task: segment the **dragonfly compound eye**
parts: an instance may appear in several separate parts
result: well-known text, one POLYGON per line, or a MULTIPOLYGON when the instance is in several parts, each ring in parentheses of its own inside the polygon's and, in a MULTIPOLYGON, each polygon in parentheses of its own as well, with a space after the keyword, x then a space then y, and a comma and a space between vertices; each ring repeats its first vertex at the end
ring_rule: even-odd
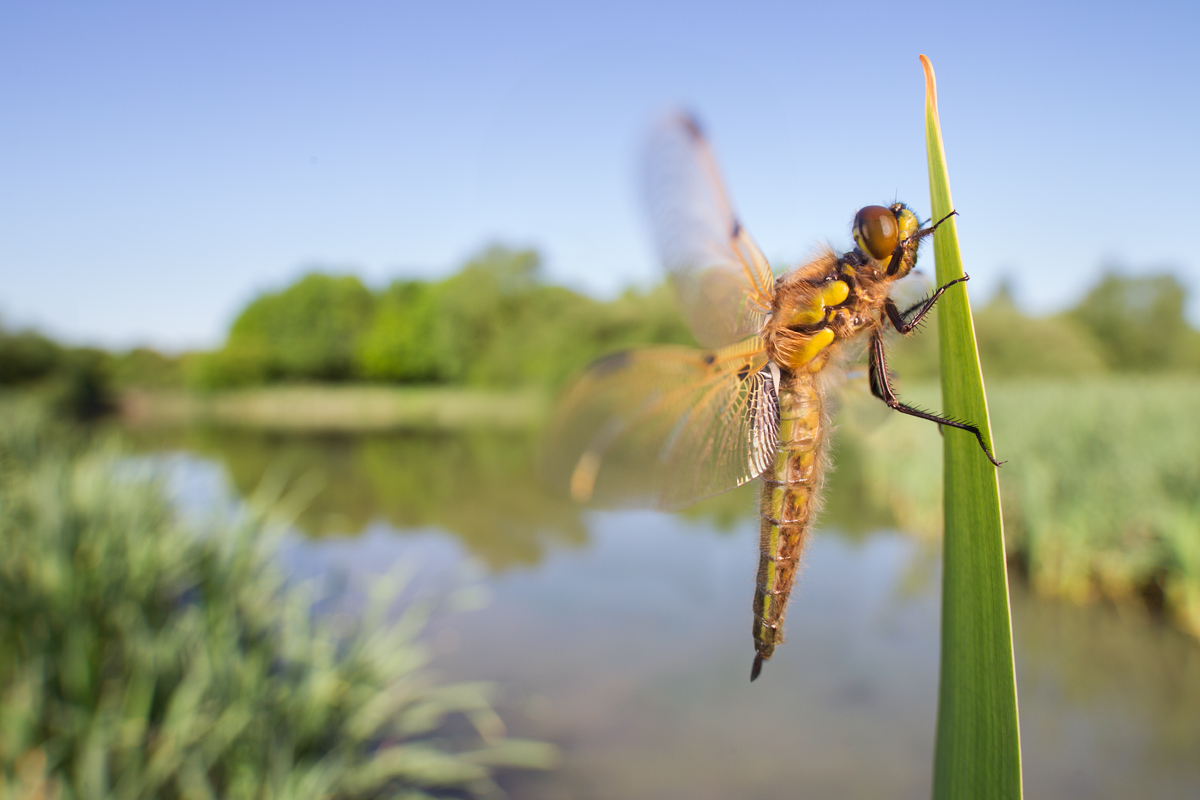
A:
POLYGON ((896 217, 891 209, 880 206, 868 206, 861 209, 856 215, 854 223, 854 238, 859 247, 876 260, 886 259, 892 254, 898 242, 898 227, 896 217))

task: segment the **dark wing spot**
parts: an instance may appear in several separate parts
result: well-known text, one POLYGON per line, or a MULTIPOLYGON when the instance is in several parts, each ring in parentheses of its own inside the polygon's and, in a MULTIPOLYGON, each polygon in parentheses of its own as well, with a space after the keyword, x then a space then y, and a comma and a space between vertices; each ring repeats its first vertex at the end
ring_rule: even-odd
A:
POLYGON ((736 218, 733 222, 732 233, 731 231, 732 238, 736 239, 740 236, 741 230, 740 222, 736 218))
POLYGON ((590 369, 597 377, 601 377, 609 375, 619 371, 627 367, 631 358, 631 351, 626 350, 613 353, 599 359, 592 363, 590 369))
POLYGON ((699 139, 703 138, 703 132, 701 127, 696 118, 689 113, 682 114, 682 123, 692 137, 699 139))
POLYGON ((715 355, 712 353, 705 353, 702 358, 705 364, 711 366, 715 361, 715 355))

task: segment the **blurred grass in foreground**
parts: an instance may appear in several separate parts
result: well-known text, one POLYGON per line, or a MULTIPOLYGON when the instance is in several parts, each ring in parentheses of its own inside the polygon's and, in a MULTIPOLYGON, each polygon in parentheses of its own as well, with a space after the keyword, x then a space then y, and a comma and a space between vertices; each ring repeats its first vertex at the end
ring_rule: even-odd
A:
POLYGON ((387 619, 400 585, 378 585, 364 614, 312 613, 313 597, 301 587, 285 585, 272 556, 279 527, 264 510, 274 505, 269 490, 248 504, 247 512, 197 531, 181 522, 158 486, 113 448, 98 448, 54 431, 34 407, 6 404, 0 427, 0 765, 0 797, 175 798, 244 797, 317 798, 461 796, 491 792, 494 767, 549 767, 555 756, 549 745, 506 738, 503 724, 489 705, 489 688, 479 684, 438 685, 424 669, 428 656, 418 638, 430 608, 412 602, 392 624, 387 619))
MULTIPOLYGON (((1163 603, 1183 626, 1200 637, 1200 420, 1200 381, 1191 378, 1122 376, 992 383, 988 393, 996 439, 1005 442, 1006 465, 999 473, 1010 559, 1024 566, 1038 591, 1084 601, 1103 596, 1118 599, 1141 595, 1163 603)), ((935 537, 940 529, 941 442, 914 421, 898 419, 869 432, 853 421, 868 399, 853 397, 839 433, 841 447, 865 453, 860 460, 864 495, 890 509, 899 528, 935 537)), ((902 397, 922 407, 939 407, 936 385, 912 384, 903 388, 902 397)))

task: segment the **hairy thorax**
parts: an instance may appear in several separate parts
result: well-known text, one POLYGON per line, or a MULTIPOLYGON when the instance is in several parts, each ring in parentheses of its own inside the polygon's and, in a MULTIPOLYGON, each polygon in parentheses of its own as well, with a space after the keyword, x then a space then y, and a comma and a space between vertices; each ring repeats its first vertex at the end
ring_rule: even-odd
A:
POLYGON ((886 274, 883 263, 868 258, 850 259, 825 249, 810 261, 777 281, 773 312, 763 334, 769 356, 780 368, 793 372, 817 372, 824 368, 840 345, 881 324, 881 311, 895 278, 886 274))

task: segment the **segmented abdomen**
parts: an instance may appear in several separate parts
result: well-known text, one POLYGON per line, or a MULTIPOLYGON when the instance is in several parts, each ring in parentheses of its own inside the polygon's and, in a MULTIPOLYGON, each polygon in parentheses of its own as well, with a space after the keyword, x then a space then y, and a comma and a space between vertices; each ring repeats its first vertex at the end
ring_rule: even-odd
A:
POLYGON ((772 467, 763 474, 760 510, 760 558, 753 607, 754 613, 753 632, 756 655, 752 678, 756 677, 763 661, 770 658, 776 645, 782 642, 782 626, 789 597, 796 575, 804 543, 819 505, 824 476, 823 462, 826 437, 823 424, 821 392, 812 373, 787 371, 781 375, 779 394, 780 433, 778 450, 772 467))

